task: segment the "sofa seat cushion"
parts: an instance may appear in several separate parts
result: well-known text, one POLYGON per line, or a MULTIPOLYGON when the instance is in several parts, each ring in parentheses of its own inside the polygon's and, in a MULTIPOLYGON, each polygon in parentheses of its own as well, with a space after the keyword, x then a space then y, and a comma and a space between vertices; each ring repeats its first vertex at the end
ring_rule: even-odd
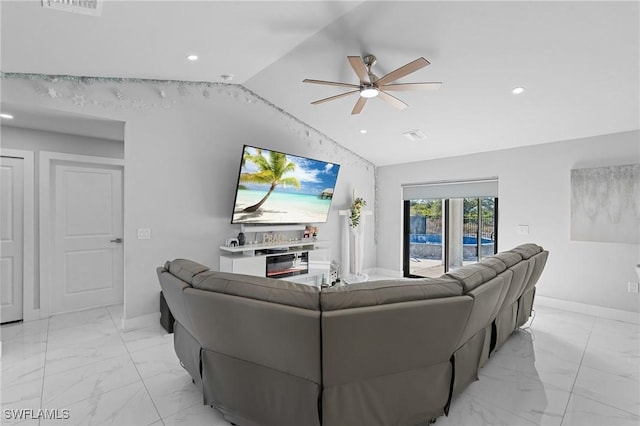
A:
POLYGON ((320 309, 319 294, 318 288, 302 284, 282 280, 232 273, 209 271, 200 274, 194 278, 192 284, 194 288, 209 291, 275 303, 317 311, 320 309))
POLYGON ((496 270, 488 266, 480 264, 471 264, 452 271, 444 275, 446 276, 455 279, 462 285, 464 293, 465 294, 486 282, 497 276, 496 270))
POLYGON ((321 306, 323 311, 330 311, 344 309, 388 304, 402 302, 458 296, 462 295, 462 289, 459 283, 452 279, 444 277, 442 278, 405 279, 382 280, 339 286, 323 289, 320 295, 321 306))
POLYGON ((172 261, 167 261, 165 264, 165 269, 169 271, 173 275, 182 280, 190 284, 192 284, 193 277, 201 273, 209 270, 209 268, 196 262, 190 260, 184 259, 176 259, 172 261))

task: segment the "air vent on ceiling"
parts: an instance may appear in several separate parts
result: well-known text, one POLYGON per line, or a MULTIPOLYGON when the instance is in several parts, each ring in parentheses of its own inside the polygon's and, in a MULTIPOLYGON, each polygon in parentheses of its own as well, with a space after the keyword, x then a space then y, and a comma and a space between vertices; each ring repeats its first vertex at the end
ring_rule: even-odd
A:
POLYGON ((81 14, 97 16, 101 15, 102 7, 102 0, 42 0, 42 4, 44 8, 47 8, 64 11, 81 14))
POLYGON ((426 136, 423 131, 419 130, 421 129, 417 129, 415 130, 408 131, 402 133, 405 137, 411 141, 417 141, 426 139, 426 136))

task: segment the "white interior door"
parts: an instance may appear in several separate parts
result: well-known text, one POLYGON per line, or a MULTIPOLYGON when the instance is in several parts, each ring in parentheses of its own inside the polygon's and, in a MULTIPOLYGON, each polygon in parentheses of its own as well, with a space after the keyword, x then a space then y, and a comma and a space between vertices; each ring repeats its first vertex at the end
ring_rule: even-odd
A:
POLYGON ((24 160, 20 158, 2 157, 0 164, 0 239, 1 243, 0 250, 0 323, 21 320, 23 316, 23 238, 24 176, 23 172, 24 160))
POLYGON ((94 307, 123 303, 123 223, 122 168, 104 167, 63 163, 54 165, 53 199, 54 205, 53 277, 51 292, 51 313, 67 312, 94 307))

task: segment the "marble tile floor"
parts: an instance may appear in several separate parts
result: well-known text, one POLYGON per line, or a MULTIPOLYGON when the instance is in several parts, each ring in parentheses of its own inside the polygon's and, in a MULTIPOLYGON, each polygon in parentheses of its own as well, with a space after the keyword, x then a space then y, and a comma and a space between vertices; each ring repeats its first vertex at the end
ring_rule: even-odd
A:
MULTIPOLYGON (((127 332, 120 331, 121 305, 55 316, 47 320, 1 326, 0 333, 2 346, 1 371, 1 424, 41 425, 228 425, 216 411, 202 404, 201 395, 179 363, 174 351, 172 337, 159 326, 127 332), (58 419, 10 419, 11 409, 57 410, 58 419)), ((640 425, 640 329, 637 325, 568 312, 536 305, 536 315, 529 328, 517 331, 480 372, 480 380, 472 384, 454 400, 448 417, 440 417, 435 423, 440 426, 515 425, 587 425, 591 426, 640 425)))

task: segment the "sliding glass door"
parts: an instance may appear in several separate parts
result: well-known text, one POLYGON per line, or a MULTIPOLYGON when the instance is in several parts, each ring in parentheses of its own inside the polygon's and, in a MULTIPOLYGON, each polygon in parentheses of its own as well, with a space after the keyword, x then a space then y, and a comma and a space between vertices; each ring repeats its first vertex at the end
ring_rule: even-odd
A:
POLYGON ((432 277, 439 276, 444 273, 445 255, 443 240, 445 236, 444 231, 446 227, 444 223, 446 204, 446 200, 438 199, 418 199, 405 201, 405 276, 427 276, 432 277))
POLYGON ((437 277, 448 271, 470 263, 478 262, 485 257, 497 253, 497 237, 498 199, 494 197, 468 197, 464 198, 410 199, 404 201, 404 275, 410 277, 437 277))

